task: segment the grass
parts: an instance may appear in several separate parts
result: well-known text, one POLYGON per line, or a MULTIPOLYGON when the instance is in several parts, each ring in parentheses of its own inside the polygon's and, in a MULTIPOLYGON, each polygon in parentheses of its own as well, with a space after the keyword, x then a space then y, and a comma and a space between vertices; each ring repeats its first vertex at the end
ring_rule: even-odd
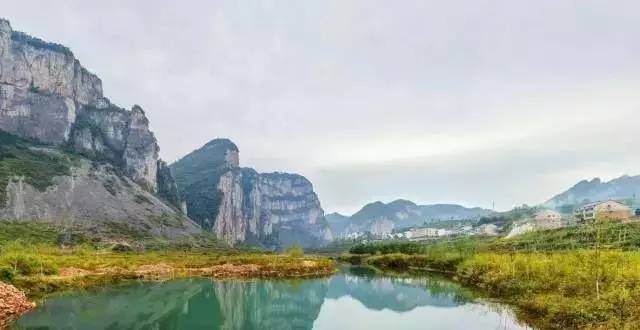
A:
POLYGON ((432 242, 418 246, 390 243, 392 247, 381 244, 371 244, 367 247, 354 247, 350 252, 365 252, 358 254, 345 254, 338 259, 345 261, 370 265, 381 269, 402 270, 433 270, 446 273, 461 283, 481 289, 488 295, 518 307, 517 312, 519 317, 536 327, 547 329, 640 329, 640 253, 639 248, 640 226, 636 224, 605 223, 530 233, 512 239, 494 238, 462 238, 432 242))
POLYGON ((611 249, 634 250, 640 249, 640 223, 626 223, 608 222, 597 225, 592 224, 588 225, 582 225, 552 230, 533 232, 526 233, 506 240, 497 240, 492 245, 493 250, 543 251, 547 251, 581 249, 589 249, 594 247, 597 241, 604 248, 611 249))
POLYGON ((122 253, 85 246, 80 246, 69 249, 62 249, 46 245, 35 245, 29 246, 14 244, 7 247, 0 257, 0 274, 10 274, 2 279, 23 290, 31 297, 38 297, 53 292, 70 288, 80 288, 131 279, 150 278, 169 278, 206 275, 217 277, 299 277, 331 274, 335 267, 330 260, 322 258, 236 251, 186 251, 174 250, 122 253), (240 266, 249 266, 254 267, 247 270, 240 266))
POLYGON ((73 244, 61 246, 61 242, 76 234, 48 224, 32 222, 14 222, 0 221, 0 281, 11 283, 33 298, 38 298, 53 292, 74 288, 80 288, 113 283, 133 279, 159 279, 194 276, 225 277, 274 277, 279 278, 317 276, 331 274, 335 268, 332 260, 311 256, 305 256, 301 248, 293 248, 285 254, 276 254, 250 249, 232 249, 222 246, 205 234, 193 236, 189 242, 168 242, 154 241, 156 245, 137 246, 129 252, 121 252, 102 242, 98 244, 89 236, 84 236, 80 239, 71 240, 73 244))

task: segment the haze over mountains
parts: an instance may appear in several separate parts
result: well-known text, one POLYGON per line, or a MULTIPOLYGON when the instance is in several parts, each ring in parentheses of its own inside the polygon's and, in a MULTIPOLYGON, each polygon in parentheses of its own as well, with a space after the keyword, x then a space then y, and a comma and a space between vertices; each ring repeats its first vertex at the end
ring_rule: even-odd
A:
MULTIPOLYGON (((159 146, 144 110, 136 104, 129 111, 114 104, 104 96, 101 79, 84 68, 69 49, 61 45, 47 42, 13 30, 7 20, 0 20, 0 120, 2 161, 7 162, 0 174, 0 215, 3 219, 38 220, 83 226, 106 234, 123 231, 168 239, 187 237, 208 230, 230 245, 246 243, 275 248, 296 244, 304 246, 321 246, 333 238, 355 233, 387 234, 396 229, 445 220, 477 219, 493 212, 483 208, 469 208, 454 204, 419 205, 407 200, 370 203, 349 217, 335 213, 326 216, 311 182, 301 175, 277 172, 259 173, 253 169, 240 167, 238 147, 228 139, 215 139, 169 166, 159 158, 159 146)), ((543 204, 555 208, 603 199, 630 199, 640 194, 640 176, 624 176, 607 182, 596 179, 582 181, 543 204)))
POLYGON ((455 204, 418 205, 410 201, 400 199, 389 203, 384 203, 379 201, 367 204, 361 209, 349 217, 337 213, 327 214, 327 219, 335 237, 343 237, 347 234, 368 232, 375 235, 389 234, 395 229, 414 226, 435 221, 450 220, 476 220, 481 217, 492 213, 491 210, 479 208, 469 208, 455 204))

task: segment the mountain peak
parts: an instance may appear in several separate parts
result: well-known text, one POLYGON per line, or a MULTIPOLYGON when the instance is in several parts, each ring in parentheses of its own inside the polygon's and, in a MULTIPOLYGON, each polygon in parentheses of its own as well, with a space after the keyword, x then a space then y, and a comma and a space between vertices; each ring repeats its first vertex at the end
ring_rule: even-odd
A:
POLYGON ((597 177, 590 180, 582 180, 567 190, 561 193, 556 195, 543 204, 548 207, 558 207, 566 205, 574 205, 601 200, 606 200, 610 199, 619 200, 631 198, 640 195, 640 176, 635 176, 623 175, 609 181, 603 181, 597 177))
POLYGON ((236 144, 229 139, 227 138, 216 138, 211 140, 204 145, 204 147, 224 147, 230 150, 237 152, 239 152, 239 150, 236 144))
POLYGON ((402 199, 397 199, 387 204, 388 206, 395 207, 416 207, 417 205, 413 202, 408 200, 402 199))

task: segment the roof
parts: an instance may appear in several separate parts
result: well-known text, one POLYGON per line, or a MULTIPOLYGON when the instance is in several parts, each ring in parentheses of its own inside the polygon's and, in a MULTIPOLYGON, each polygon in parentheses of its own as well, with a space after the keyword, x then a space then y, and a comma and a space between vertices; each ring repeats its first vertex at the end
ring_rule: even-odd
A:
POLYGON ((576 210, 582 210, 590 207, 594 207, 601 204, 610 202, 619 204, 625 206, 627 206, 623 203, 615 200, 602 200, 604 201, 600 201, 588 203, 576 208, 576 210))
POLYGON ((541 216, 550 215, 554 215, 561 216, 561 213, 560 213, 556 211, 547 209, 548 210, 543 210, 536 213, 535 215, 536 217, 541 216))

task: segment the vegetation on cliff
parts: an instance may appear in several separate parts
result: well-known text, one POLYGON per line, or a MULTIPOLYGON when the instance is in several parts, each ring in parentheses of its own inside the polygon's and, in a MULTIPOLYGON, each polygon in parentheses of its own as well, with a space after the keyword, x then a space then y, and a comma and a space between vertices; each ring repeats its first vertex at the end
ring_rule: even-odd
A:
POLYGON ((218 213, 220 203, 222 199, 222 194, 218 189, 218 184, 220 177, 226 172, 230 170, 226 159, 227 151, 238 152, 237 146, 227 139, 214 139, 199 149, 194 151, 181 159, 170 165, 170 167, 174 175, 180 194, 187 203, 188 216, 206 229, 210 229, 218 213))
POLYGON ((57 176, 70 175, 70 171, 72 164, 72 156, 63 153, 46 149, 37 148, 38 144, 33 141, 26 140, 0 130, 0 206, 4 206, 6 202, 6 192, 7 186, 11 179, 19 177, 23 177, 25 182, 42 191, 53 184, 53 178, 57 176))

